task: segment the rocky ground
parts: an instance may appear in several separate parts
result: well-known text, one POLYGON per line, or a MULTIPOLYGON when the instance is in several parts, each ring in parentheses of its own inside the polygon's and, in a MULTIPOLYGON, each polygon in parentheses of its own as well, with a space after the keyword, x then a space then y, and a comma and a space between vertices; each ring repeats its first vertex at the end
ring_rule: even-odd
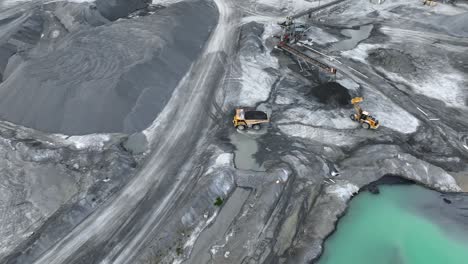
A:
MULTIPOLYGON (((441 192, 467 191, 468 60, 464 57, 468 48, 468 6, 464 3, 424 6, 418 1, 386 1, 379 6, 366 0, 341 1, 299 19, 309 25, 308 38, 313 48, 331 56, 321 59, 337 68, 339 74, 331 76, 274 48, 279 23, 288 15, 317 7, 319 2, 298 0, 184 1, 166 0, 152 3, 116 1, 115 6, 105 2, 4 3, 0 18, 1 117, 9 122, 0 123, 1 180, 0 208, 1 242, 0 263, 308 263, 320 257, 323 240, 333 231, 337 219, 345 212, 348 200, 363 187, 385 176, 397 175, 441 192), (232 109, 240 105, 257 107, 271 115, 271 124, 258 132, 239 132, 231 127, 232 109), (348 100, 356 96, 364 96, 363 108, 378 118, 382 125, 377 131, 364 130, 348 118, 353 110, 348 100), (98 132, 118 133, 70 136, 98 132)), ((456 201, 457 193, 444 195, 456 201)))
POLYGON ((117 6, 111 5, 109 1, 100 1, 93 3, 54 2, 42 4, 38 2, 28 3, 14 7, 3 13, 8 26, 0 36, 5 39, 0 54, 5 54, 2 76, 1 90, 0 115, 5 120, 46 132, 72 134, 109 133, 118 132, 131 133, 143 130, 151 124, 155 117, 164 107, 171 96, 172 92, 199 53, 216 21, 208 4, 204 2, 181 2, 162 9, 154 6, 138 19, 123 19, 113 22, 106 20, 106 16, 113 20, 128 16, 130 11, 138 10, 137 0, 132 4, 117 1, 117 6), (130 10, 120 8, 130 4, 130 10), (24 5, 28 7, 28 13, 23 11, 24 5), (147 15, 156 11, 159 15, 147 15))

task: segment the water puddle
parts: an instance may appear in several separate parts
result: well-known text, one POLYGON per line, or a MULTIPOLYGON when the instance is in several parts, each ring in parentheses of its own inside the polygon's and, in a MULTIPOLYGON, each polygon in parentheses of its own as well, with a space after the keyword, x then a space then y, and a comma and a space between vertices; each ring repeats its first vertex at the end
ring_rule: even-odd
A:
POLYGON ((360 28, 356 30, 352 29, 345 29, 341 31, 342 32, 340 33, 350 38, 338 42, 333 45, 330 50, 333 51, 342 51, 354 49, 360 41, 367 39, 370 35, 371 32, 373 28, 373 25, 369 24, 371 25, 364 25, 360 27, 360 28))
POLYGON ((236 132, 231 134, 230 138, 231 142, 236 148, 235 153, 235 157, 234 161, 236 168, 246 170, 265 171, 263 165, 258 163, 257 162, 253 155, 257 153, 259 147, 256 141, 256 134, 250 134, 255 132, 236 132))
POLYGON ((468 238, 466 234, 466 218, 458 222, 451 220, 463 214, 460 209, 454 208, 454 204, 444 204, 441 198, 441 194, 415 185, 409 186, 382 186, 379 195, 373 195, 367 192, 362 193, 352 200, 347 213, 338 223, 336 232, 325 242, 324 252, 318 263, 323 264, 357 263, 364 264, 373 264, 377 263, 386 264, 404 263, 413 264, 455 264, 466 263, 468 256, 468 238), (441 215, 441 208, 448 208, 450 212, 448 216, 446 211, 440 218, 445 218, 444 222, 421 212, 429 210, 436 211, 441 215), (427 201, 428 197, 432 200, 428 207, 427 201))

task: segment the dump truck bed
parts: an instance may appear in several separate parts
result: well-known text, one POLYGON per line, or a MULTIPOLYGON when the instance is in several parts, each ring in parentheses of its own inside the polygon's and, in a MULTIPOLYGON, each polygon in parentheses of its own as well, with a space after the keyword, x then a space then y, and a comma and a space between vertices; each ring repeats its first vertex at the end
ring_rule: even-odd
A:
POLYGON ((249 111, 245 112, 245 120, 268 120, 267 114, 261 111, 249 111))

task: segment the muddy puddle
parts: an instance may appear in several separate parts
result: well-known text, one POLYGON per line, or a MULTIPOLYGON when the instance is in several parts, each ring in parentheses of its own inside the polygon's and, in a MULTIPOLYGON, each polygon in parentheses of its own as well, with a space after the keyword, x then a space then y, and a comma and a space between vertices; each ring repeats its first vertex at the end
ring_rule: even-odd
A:
POLYGON ((232 144, 236 147, 235 154, 234 162, 237 169, 248 170, 261 171, 265 171, 263 165, 257 162, 254 156, 257 152, 259 148, 258 144, 256 140, 257 134, 252 134, 256 132, 241 132, 237 131, 231 134, 230 139, 232 144))
POLYGON ((373 28, 373 25, 364 25, 357 29, 345 29, 341 31, 342 32, 340 33, 349 38, 338 42, 333 45, 330 50, 333 51, 342 51, 354 49, 358 44, 360 42, 368 38, 373 28))

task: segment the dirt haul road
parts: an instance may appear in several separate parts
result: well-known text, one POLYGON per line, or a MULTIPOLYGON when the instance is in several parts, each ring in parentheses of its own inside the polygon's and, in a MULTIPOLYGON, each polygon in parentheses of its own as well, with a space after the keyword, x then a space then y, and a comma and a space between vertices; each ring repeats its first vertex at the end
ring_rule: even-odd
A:
POLYGON ((233 51, 236 33, 235 22, 241 16, 232 10, 233 0, 214 0, 219 12, 218 24, 209 39, 203 53, 177 87, 169 103, 151 127, 146 132, 154 150, 142 169, 128 185, 112 200, 97 210, 70 233, 42 255, 35 263, 82 263, 87 261, 107 263, 131 263, 154 231, 165 221, 170 218, 178 198, 191 183, 189 178, 192 164, 190 159, 197 155, 192 150, 196 149, 197 142, 203 141, 206 130, 211 121, 207 116, 216 88, 224 70, 223 66, 233 51))

